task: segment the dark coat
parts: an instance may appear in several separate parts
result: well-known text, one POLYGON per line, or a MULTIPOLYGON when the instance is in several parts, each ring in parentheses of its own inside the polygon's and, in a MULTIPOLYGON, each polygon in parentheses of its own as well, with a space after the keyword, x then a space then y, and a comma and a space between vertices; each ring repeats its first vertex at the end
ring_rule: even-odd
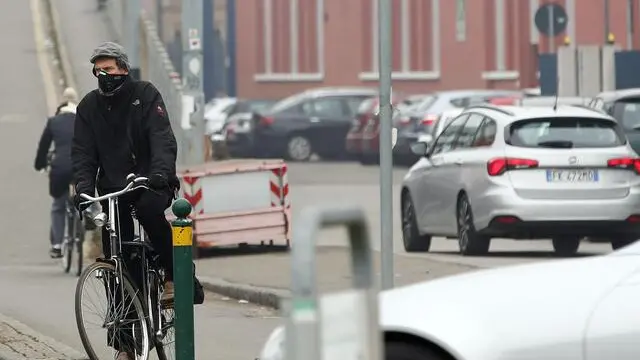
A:
POLYGON ((71 148, 74 130, 75 114, 71 113, 62 113, 49 118, 40 139, 38 147, 34 166, 36 170, 41 170, 47 167, 49 149, 52 143, 54 144, 53 158, 50 165, 49 180, 49 192, 52 197, 59 197, 63 195, 68 191, 68 187, 72 180, 71 148))
POLYGON ((157 89, 150 82, 129 80, 115 96, 102 96, 97 89, 87 94, 78 105, 71 156, 77 191, 93 195, 96 188, 101 192, 122 189, 126 184, 126 176, 131 173, 141 176, 149 176, 153 174, 163 175, 168 180, 172 190, 179 186, 176 171, 177 144, 163 100, 157 89))

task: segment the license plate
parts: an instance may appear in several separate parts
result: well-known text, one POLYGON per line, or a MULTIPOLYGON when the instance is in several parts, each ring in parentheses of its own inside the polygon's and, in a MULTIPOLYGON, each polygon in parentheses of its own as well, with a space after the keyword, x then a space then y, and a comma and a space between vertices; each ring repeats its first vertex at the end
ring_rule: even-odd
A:
POLYGON ((557 182, 580 183, 590 183, 599 181, 599 175, 597 170, 581 169, 577 170, 547 170, 546 174, 548 182, 557 182))

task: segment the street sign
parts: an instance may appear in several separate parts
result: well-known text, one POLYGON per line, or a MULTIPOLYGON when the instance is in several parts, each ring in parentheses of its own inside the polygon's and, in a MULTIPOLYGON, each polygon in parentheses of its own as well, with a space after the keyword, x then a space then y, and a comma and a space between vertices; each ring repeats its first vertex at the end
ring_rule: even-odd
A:
POLYGON ((562 5, 555 3, 549 3, 539 7, 534 16, 534 20, 536 27, 541 34, 548 36, 556 36, 562 33, 566 30, 569 19, 565 9, 562 5))

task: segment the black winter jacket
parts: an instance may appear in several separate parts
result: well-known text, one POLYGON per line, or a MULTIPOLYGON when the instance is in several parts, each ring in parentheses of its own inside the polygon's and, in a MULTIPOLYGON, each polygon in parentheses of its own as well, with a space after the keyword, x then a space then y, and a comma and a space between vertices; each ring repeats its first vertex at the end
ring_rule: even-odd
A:
POLYGON ((71 147, 74 130, 74 123, 75 115, 72 113, 61 113, 48 119, 40 139, 35 160, 34 166, 36 170, 41 170, 47 167, 47 157, 52 141, 54 145, 53 159, 50 165, 49 180, 49 192, 52 197, 59 197, 64 195, 72 181, 71 147))
POLYGON ((97 187, 99 193, 123 189, 126 184, 126 177, 130 172, 140 176, 149 176, 153 174, 161 174, 168 180, 171 192, 180 186, 176 176, 177 144, 163 100, 157 89, 150 82, 128 80, 121 90, 113 96, 108 97, 100 95, 97 89, 89 93, 78 104, 72 150, 72 160, 77 192, 93 195, 97 187))

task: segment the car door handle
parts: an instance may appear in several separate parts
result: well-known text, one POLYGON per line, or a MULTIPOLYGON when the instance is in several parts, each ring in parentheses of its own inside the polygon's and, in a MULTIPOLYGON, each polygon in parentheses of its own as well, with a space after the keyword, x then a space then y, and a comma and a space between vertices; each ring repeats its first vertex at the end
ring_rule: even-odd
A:
POLYGON ((464 163, 462 159, 458 159, 454 161, 454 164, 459 165, 463 165, 463 163, 464 163))
POLYGON ((315 123, 321 122, 319 121, 321 120, 317 117, 311 117, 310 120, 310 122, 315 123))

